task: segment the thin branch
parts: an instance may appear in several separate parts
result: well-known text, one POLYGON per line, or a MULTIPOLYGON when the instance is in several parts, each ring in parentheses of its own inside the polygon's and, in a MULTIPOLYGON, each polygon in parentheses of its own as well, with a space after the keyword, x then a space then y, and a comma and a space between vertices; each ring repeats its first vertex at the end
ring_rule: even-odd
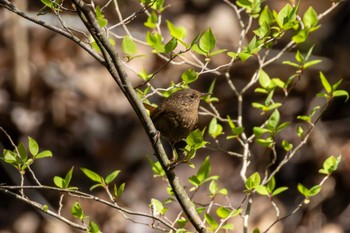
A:
POLYGON ((1 6, 25 19, 26 19, 34 23, 44 27, 50 30, 62 35, 67 38, 72 40, 73 41, 86 51, 99 62, 104 65, 104 61, 103 58, 94 51, 91 47, 87 45, 77 37, 68 32, 63 30, 60 28, 51 25, 39 19, 32 17, 25 13, 21 11, 13 4, 10 1, 6 0, 0 0, 0 6, 1 6))
MULTIPOLYGON (((72 196, 84 199, 89 199, 95 201, 113 208, 123 213, 125 213, 129 215, 145 217, 158 221, 170 229, 175 230, 177 230, 171 224, 158 217, 154 216, 150 214, 139 212, 129 210, 119 206, 117 203, 110 202, 93 195, 79 191, 75 190, 63 189, 55 187, 47 186, 41 185, 43 186, 16 186, 0 185, 0 191, 4 192, 5 193, 9 190, 28 189, 32 189, 37 190, 41 189, 54 191, 63 193, 67 193, 72 196)), ((28 200, 26 199, 24 198, 24 200, 28 200)))
MULTIPOLYGON (((50 210, 45 210, 44 206, 36 202, 30 200, 24 197, 23 196, 8 190, 9 189, 10 189, 15 186, 5 187, 7 186, 0 186, 0 192, 4 193, 22 201, 30 205, 36 209, 57 219, 69 225, 74 228, 86 231, 87 229, 86 227, 75 223, 56 213, 50 210)), ((24 189, 26 187, 24 186, 21 186, 16 188, 20 189, 24 189)), ((39 186, 34 186, 37 187, 39 186)))
POLYGON ((179 179, 172 170, 168 169, 170 162, 160 141, 154 136, 157 132, 146 110, 134 90, 131 83, 122 67, 122 64, 114 49, 108 41, 103 30, 99 26, 92 10, 81 0, 72 0, 76 8, 80 12, 80 16, 83 21, 86 20, 85 24, 88 24, 88 29, 100 47, 102 52, 104 49, 108 54, 104 55, 107 63, 107 68, 113 78, 118 84, 131 104, 143 125, 156 154, 167 176, 168 180, 179 203, 183 209, 189 220, 198 232, 206 232, 206 230, 192 203, 182 185, 179 181, 179 179))

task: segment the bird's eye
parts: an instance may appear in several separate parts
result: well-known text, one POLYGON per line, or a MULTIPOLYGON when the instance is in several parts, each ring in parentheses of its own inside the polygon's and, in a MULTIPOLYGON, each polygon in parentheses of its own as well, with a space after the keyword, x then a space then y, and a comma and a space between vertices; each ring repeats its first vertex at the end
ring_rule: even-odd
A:
POLYGON ((191 94, 190 97, 192 99, 196 98, 195 97, 195 94, 191 94))

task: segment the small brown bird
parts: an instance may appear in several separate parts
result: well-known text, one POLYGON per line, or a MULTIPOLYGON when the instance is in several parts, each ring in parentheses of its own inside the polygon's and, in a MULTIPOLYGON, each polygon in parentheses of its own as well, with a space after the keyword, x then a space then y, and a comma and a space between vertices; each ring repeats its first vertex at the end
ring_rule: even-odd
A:
MULTIPOLYGON (((192 89, 184 89, 176 92, 172 94, 166 99, 156 108, 149 105, 145 104, 145 106, 150 112, 150 116, 157 130, 160 131, 160 135, 166 139, 171 145, 172 149, 175 143, 185 138, 197 127, 198 121, 198 110, 201 97, 209 94, 204 94, 192 89)), ((175 159, 173 156, 173 161, 175 159)))

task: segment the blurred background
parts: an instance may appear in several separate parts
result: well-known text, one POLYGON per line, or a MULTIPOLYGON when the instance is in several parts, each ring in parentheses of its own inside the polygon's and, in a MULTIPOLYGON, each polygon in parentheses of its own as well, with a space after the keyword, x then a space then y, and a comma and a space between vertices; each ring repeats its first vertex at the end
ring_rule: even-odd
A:
MULTIPOLYGON (((35 138, 42 149, 50 149, 55 157, 35 162, 33 169, 43 184, 52 185, 54 175, 64 176, 71 167, 75 166, 72 184, 87 192, 92 183, 78 170, 81 166, 105 176, 117 169, 122 171, 117 180, 117 184, 126 183, 126 189, 119 204, 136 211, 149 212, 148 204, 153 197, 163 201, 167 198, 165 182, 154 178, 147 158, 155 159, 145 133, 136 115, 106 69, 70 40, 21 18, 0 7, 0 127, 4 128, 15 143, 22 141, 27 142, 27 135, 35 138)), ((308 144, 283 168, 276 178, 278 186, 289 186, 289 190, 275 199, 280 208, 282 217, 293 210, 302 199, 296 189, 298 182, 310 187, 321 181, 322 177, 318 172, 328 155, 342 155, 342 162, 337 172, 327 181, 319 195, 311 200, 310 204, 292 216, 277 224, 270 232, 301 233, 307 232, 338 233, 350 232, 350 166, 350 101, 344 103, 344 97, 334 100, 315 129, 308 144)), ((322 59, 323 62, 304 73, 280 111, 284 120, 292 122, 291 130, 280 136, 291 140, 295 139, 296 116, 308 113, 321 99, 314 96, 322 90, 318 73, 320 69, 333 84, 343 78, 341 88, 350 91, 350 1, 344 1, 340 6, 320 22, 322 27, 311 35, 309 42, 302 44, 299 49, 305 52, 314 43, 314 59, 322 59)), ((186 26, 189 40, 206 28, 211 27, 216 36, 218 48, 228 48, 233 52, 237 47, 240 30, 232 9, 221 1, 199 0, 171 1, 171 6, 164 11, 163 19, 169 19, 176 25, 186 26)), ((0 233, 63 232, 78 232, 66 225, 50 217, 41 214, 22 202, 0 193, 0 233)), ((237 208, 244 198, 244 185, 239 176, 241 160, 216 151, 200 150, 194 162, 197 166, 209 154, 212 165, 212 174, 221 176, 220 187, 228 188, 232 205, 237 208)), ((94 203, 82 201, 82 205, 87 215, 100 225, 103 232, 158 232, 148 227, 132 223, 116 211, 94 203)), ((234 117, 237 113, 234 96, 229 90, 223 76, 205 74, 191 87, 206 92, 211 82, 216 79, 215 95, 221 100, 215 104, 222 116, 229 114, 234 117)), ((148 55, 129 62, 127 71, 134 85, 142 83, 135 73, 143 68, 149 73, 153 72, 165 62, 151 54, 147 47, 138 46, 139 53, 148 55)), ((263 230, 275 220, 276 215, 267 197, 257 197, 253 205, 252 224, 263 230)), ((244 109, 244 127, 252 133, 252 127, 264 121, 257 110, 252 109, 251 102, 264 100, 264 96, 255 93, 254 88, 245 96, 244 109)), ((257 67, 257 60, 251 59, 244 63, 236 63, 230 71, 233 82, 239 88, 246 84, 257 67)), ((152 83, 156 87, 168 87, 172 82, 179 82, 181 73, 189 67, 169 65, 158 74, 152 83)), ((42 7, 41 1, 15 0, 15 4, 22 10, 51 24, 59 25, 54 15, 49 12, 41 16, 35 16, 42 7)), ((293 60, 295 49, 265 69, 271 76, 285 80, 296 71, 281 62, 285 60, 293 60)), ((256 146, 253 150, 254 160, 250 167, 251 172, 264 169, 271 157, 262 147, 256 146)), ((19 184, 19 177, 14 168, 0 161, 0 183, 19 184)), ((54 208, 58 208, 58 197, 57 193, 29 191, 27 195, 54 208)), ((147 30, 143 25, 146 16, 141 14, 127 26, 134 36, 142 41, 147 30)), ((331 7, 332 1, 303 0, 301 4, 300 13, 312 5, 318 14, 331 7)), ((141 8, 137 1, 120 2, 121 13, 126 17, 141 8)), ((63 19, 70 26, 85 33, 85 28, 74 14, 63 14, 63 19)), ((185 179, 197 171, 182 165, 176 168, 185 185, 189 185, 185 179)), ((118 22, 113 6, 103 11, 111 26, 118 22)), ((213 68, 230 60, 226 55, 218 55, 209 66, 213 68)), ((275 1, 269 0, 265 2, 276 11, 290 1, 275 1)), ((274 49, 272 55, 278 53, 290 40, 287 34, 274 49)), ((1 148, 13 149, 11 143, 4 134, 0 133, 1 148)), ((233 141, 223 140, 226 149, 239 152, 239 145, 233 141)), ((68 216, 74 198, 67 197, 64 212, 68 216)), ((200 128, 204 128, 212 118, 208 116, 200 116, 200 128)), ((204 203, 208 200, 204 190, 198 197, 199 202, 204 203)), ((242 223, 239 218, 234 221, 236 232, 240 232, 242 223)), ((179 209, 177 205, 171 205, 170 216, 174 217, 179 209)), ((113 32, 124 36, 122 28, 116 28, 113 32)), ((103 5, 108 1, 96 1, 96 5, 103 5)), ((97 189, 94 194, 105 198, 97 189)), ((155 97, 151 100, 159 103, 160 99, 155 97)), ((120 41, 116 41, 120 53, 120 41)))

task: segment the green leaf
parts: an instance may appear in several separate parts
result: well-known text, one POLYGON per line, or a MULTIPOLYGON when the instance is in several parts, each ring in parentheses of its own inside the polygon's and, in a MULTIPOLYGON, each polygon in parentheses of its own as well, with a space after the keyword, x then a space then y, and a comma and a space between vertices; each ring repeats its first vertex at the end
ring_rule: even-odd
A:
POLYGON ((341 160, 341 156, 339 156, 336 158, 332 155, 325 160, 323 164, 323 168, 318 171, 322 174, 329 175, 333 173, 337 169, 339 164, 340 164, 341 160))
POLYGON ((259 82, 262 87, 266 89, 270 84, 271 83, 271 79, 270 78, 266 72, 262 70, 260 70, 259 75, 259 82))
POLYGON ((219 193, 226 196, 228 195, 228 190, 225 188, 223 188, 219 190, 218 193, 219 193))
POLYGON ((328 94, 332 92, 332 88, 330 84, 327 79, 322 72, 320 72, 320 76, 321 82, 324 88, 328 94))
POLYGON ((273 191, 272 196, 275 196, 289 189, 287 188, 289 187, 281 187, 277 188, 277 189, 273 191))
POLYGON ((157 15, 156 15, 155 11, 152 11, 148 17, 146 22, 143 24, 147 27, 153 29, 155 29, 157 25, 158 19, 157 15))
POLYGON ((33 138, 29 137, 28 138, 28 144, 30 153, 34 156, 36 156, 38 154, 39 150, 39 146, 38 144, 33 138))
POLYGON ((291 123, 289 122, 284 122, 280 124, 279 124, 275 130, 275 132, 276 134, 280 132, 285 128, 289 126, 291 123))
POLYGON ((208 178, 211 168, 210 161, 209 162, 209 157, 208 155, 202 163, 197 173, 197 176, 198 180, 202 182, 203 181, 207 178, 208 178))
POLYGON ((216 229, 217 229, 219 225, 217 221, 208 214, 206 212, 204 215, 206 221, 210 226, 211 228, 216 229))
POLYGON ((209 190, 211 194, 211 195, 215 195, 218 191, 218 186, 215 180, 212 180, 209 185, 209 190))
POLYGON ((270 194, 275 188, 275 184, 276 184, 274 176, 270 179, 270 180, 267 185, 267 189, 269 192, 270 194))
POLYGON ((192 148, 197 149, 201 148, 207 143, 203 138, 204 130, 202 131, 198 130, 200 129, 195 129, 186 139, 186 143, 192 148))
POLYGON ((71 209, 71 214, 72 212, 73 217, 77 218, 83 221, 85 217, 85 215, 81 207, 80 203, 76 201, 73 205, 71 209))
POLYGON ((208 54, 215 48, 216 43, 216 39, 210 28, 202 35, 202 36, 199 41, 199 48, 203 51, 208 54))
POLYGON ((99 233, 101 232, 98 225, 94 222, 95 221, 90 220, 88 228, 88 233, 99 233))
POLYGON ((302 137, 304 133, 304 128, 303 130, 302 126, 298 126, 297 129, 297 135, 301 138, 302 137))
POLYGON ((159 161, 155 162, 151 161, 153 160, 149 158, 148 159, 152 167, 152 169, 154 173, 154 177, 164 177, 165 175, 165 173, 159 161))
POLYGON ((349 93, 347 91, 343 90, 337 90, 333 92, 333 97, 346 97, 346 101, 345 99, 346 102, 349 98, 349 93))
POLYGON ((165 44, 164 48, 166 53, 173 52, 173 51, 177 46, 178 43, 176 38, 173 37, 170 41, 165 44))
POLYGON ((253 130, 254 134, 256 138, 261 138, 259 137, 265 133, 271 133, 271 130, 269 129, 258 127, 254 127, 253 130))
POLYGON ((165 52, 164 46, 162 42, 163 39, 161 35, 157 32, 151 33, 152 32, 147 32, 146 37, 146 41, 150 47, 156 50, 156 52, 160 52, 161 53, 165 52))
POLYGON ((53 180, 55 185, 60 188, 64 188, 65 186, 65 180, 62 178, 58 176, 55 176, 53 180))
POLYGON ((185 225, 188 221, 186 218, 182 217, 181 217, 177 220, 177 224, 178 224, 180 228, 184 227, 185 225))
POLYGON ((116 191, 116 195, 117 193, 116 197, 120 197, 123 192, 125 188, 125 183, 122 183, 118 188, 116 191))
POLYGON ((257 29, 253 31, 260 39, 263 38, 264 38, 269 35, 271 30, 270 31, 270 26, 266 23, 265 23, 262 25, 257 29))
POLYGON ((238 56, 242 61, 243 62, 244 62, 249 59, 252 55, 251 53, 244 51, 240 53, 239 52, 238 56))
POLYGON ((230 216, 231 212, 232 211, 227 208, 222 206, 221 205, 218 209, 217 207, 216 213, 220 218, 225 219, 230 216))
POLYGON ((278 108, 283 104, 280 103, 274 103, 270 105, 264 110, 267 111, 271 111, 278 108))
POLYGON ((226 54, 234 59, 236 59, 237 55, 235 52, 229 52, 226 54))
POLYGON ((265 139, 257 139, 257 143, 265 147, 269 147, 270 148, 275 143, 272 137, 270 136, 265 139))
POLYGON ((316 12, 311 5, 304 14, 303 16, 303 20, 302 20, 304 25, 307 29, 311 29, 317 26, 318 22, 318 16, 316 12))
POLYGON ((305 68, 303 69, 306 69, 319 63, 323 61, 319 60, 311 60, 313 61, 306 62, 303 67, 305 68))
MULTIPOLYGON (((19 153, 18 157, 19 155, 24 163, 25 162, 26 162, 28 158, 28 156, 27 151, 22 142, 21 141, 17 147, 17 149, 19 153)), ((16 152, 16 151, 17 150, 13 151, 16 152)))
POLYGON ((309 33, 307 29, 301 29, 297 34, 292 37, 292 40, 297 44, 299 44, 305 42, 308 37, 309 33))
POLYGON ((96 182, 101 183, 103 182, 103 178, 101 176, 94 172, 86 168, 80 168, 87 177, 91 180, 96 182))
POLYGON ((64 188, 68 188, 72 177, 73 169, 74 171, 74 165, 67 173, 64 180, 65 182, 63 189, 64 188))
POLYGON ((61 2, 60 0, 41 0, 42 3, 46 6, 52 9, 59 10, 58 6, 62 3, 61 2))
POLYGON ((309 190, 310 192, 309 193, 310 197, 313 196, 317 195, 320 191, 321 190, 321 186, 320 185, 316 185, 314 186, 309 190))
POLYGON ((292 144, 285 140, 283 140, 282 143, 282 147, 283 147, 285 151, 289 151, 293 148, 293 144, 292 144))
POLYGON ((261 195, 268 195, 270 194, 268 190, 265 186, 261 185, 257 185, 255 188, 256 191, 261 195))
POLYGON ((209 135, 215 139, 218 136, 222 134, 223 127, 217 122, 217 118, 213 117, 209 125, 209 127, 208 131, 209 135))
POLYGON ((136 54, 137 50, 136 44, 135 43, 131 38, 129 35, 125 35, 127 36, 124 36, 122 43, 122 49, 124 53, 131 56, 135 54, 136 54))
POLYGON ((334 91, 338 89, 339 85, 341 84, 343 80, 341 78, 340 80, 336 82, 336 83, 332 85, 332 90, 334 90, 334 91))
POLYGON ((115 170, 115 171, 108 175, 105 179, 106 184, 109 184, 110 183, 119 175, 120 171, 121 170, 115 170))
POLYGON ((275 129, 276 129, 280 121, 280 114, 278 110, 274 110, 274 112, 273 112, 268 120, 267 124, 267 128, 272 129, 270 130, 275 129))
POLYGON ((181 77, 184 83, 187 84, 191 83, 197 80, 198 78, 198 72, 197 72, 192 68, 191 68, 187 70, 183 73, 182 73, 181 77))
POLYGON ((267 5, 266 5, 260 15, 259 18, 258 22, 260 26, 264 25, 265 24, 270 25, 272 24, 274 20, 273 15, 271 11, 267 5))
POLYGON ((100 27, 102 28, 106 26, 108 24, 108 20, 106 19, 102 13, 102 12, 99 6, 97 6, 95 10, 96 10, 96 18, 100 27))
POLYGON ((51 151, 47 150, 41 152, 35 156, 35 159, 38 159, 48 157, 52 157, 53 156, 51 151))
POLYGON ((309 197, 309 193, 310 193, 308 189, 303 185, 300 183, 299 183, 297 187, 299 192, 304 196, 307 198, 309 197))
POLYGON ((253 173, 250 177, 248 177, 245 183, 245 185, 248 190, 252 190, 256 188, 260 183, 260 176, 258 172, 253 173))
POLYGON ((19 160, 18 156, 15 152, 5 149, 3 151, 3 158, 2 158, 5 162, 13 165, 15 166, 21 161, 17 161, 19 160))
POLYGON ((162 204, 159 200, 152 198, 151 201, 150 208, 151 206, 152 210, 159 214, 164 215, 167 210, 167 208, 164 208, 163 202, 162 204))
POLYGON ((298 49, 297 52, 295 56, 295 59, 300 63, 304 63, 305 59, 304 57, 298 49))
POLYGON ((165 9, 164 5, 164 1, 166 0, 155 0, 157 1, 153 1, 152 8, 153 9, 154 9, 160 12, 160 13, 165 9))
POLYGON ((177 27, 168 20, 166 20, 167 26, 170 32, 171 36, 179 40, 180 41, 181 41, 185 38, 187 34, 187 30, 183 27, 182 26, 178 27, 177 27))
POLYGON ((298 64, 290 61, 283 61, 282 64, 289 65, 293 67, 298 68, 298 69, 302 67, 298 64))

